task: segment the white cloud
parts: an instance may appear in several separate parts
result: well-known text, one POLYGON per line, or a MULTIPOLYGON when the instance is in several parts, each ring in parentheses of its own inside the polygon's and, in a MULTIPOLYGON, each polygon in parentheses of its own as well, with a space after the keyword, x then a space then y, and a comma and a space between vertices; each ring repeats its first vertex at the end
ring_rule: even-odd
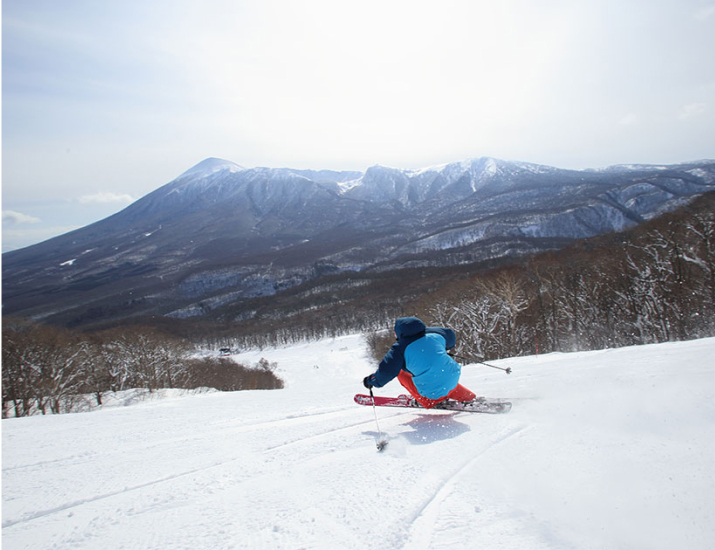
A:
POLYGON ((37 223, 41 221, 40 219, 32 216, 10 210, 2 210, 2 221, 13 225, 27 223, 37 223))
POLYGON ((620 119, 619 124, 625 126, 631 126, 637 123, 638 122, 638 118, 636 114, 634 113, 629 113, 625 115, 620 119))
POLYGON ((678 118, 681 120, 691 119, 692 118, 697 117, 705 113, 707 109, 707 105, 704 103, 691 103, 682 106, 679 113, 678 118))
POLYGON ((705 6, 698 10, 695 16, 699 21, 704 21, 715 15, 715 4, 712 4, 705 6))
POLYGON ((91 204, 128 203, 132 203, 135 199, 128 194, 122 194, 110 192, 100 192, 79 197, 78 202, 81 204, 91 204))

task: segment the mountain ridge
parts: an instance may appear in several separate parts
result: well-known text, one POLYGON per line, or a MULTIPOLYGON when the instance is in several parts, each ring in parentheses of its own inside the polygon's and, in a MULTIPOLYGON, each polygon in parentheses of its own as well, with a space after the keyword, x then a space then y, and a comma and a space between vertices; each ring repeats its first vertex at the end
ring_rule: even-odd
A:
POLYGON ((198 314, 258 296, 270 296, 328 273, 392 270, 408 267, 446 266, 536 252, 602 233, 626 229, 686 203, 694 197, 715 188, 715 161, 643 166, 626 165, 598 170, 567 170, 541 165, 481 157, 414 170, 372 166, 364 172, 275 168, 245 168, 224 159, 208 158, 109 218, 37 245, 3 254, 3 314, 21 315, 79 326, 94 319, 139 315, 181 316, 198 314))

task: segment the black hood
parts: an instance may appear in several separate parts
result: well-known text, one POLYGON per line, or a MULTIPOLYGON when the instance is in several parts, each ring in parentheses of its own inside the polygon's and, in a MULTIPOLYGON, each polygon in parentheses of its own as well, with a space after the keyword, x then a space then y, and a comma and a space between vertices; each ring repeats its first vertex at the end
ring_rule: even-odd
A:
POLYGON ((426 326, 419 318, 413 317, 405 317, 403 318, 397 318, 395 325, 395 332, 398 339, 408 338, 425 332, 426 326))

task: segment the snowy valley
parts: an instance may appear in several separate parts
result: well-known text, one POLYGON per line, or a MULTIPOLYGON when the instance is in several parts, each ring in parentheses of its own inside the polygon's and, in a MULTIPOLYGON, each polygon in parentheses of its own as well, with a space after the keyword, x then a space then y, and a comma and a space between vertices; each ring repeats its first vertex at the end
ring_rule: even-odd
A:
MULTIPOLYGON (((511 398, 515 406, 508 415, 488 415, 379 408, 376 414, 390 444, 381 454, 375 451, 377 432, 373 409, 353 404, 353 395, 363 390, 359 380, 375 368, 359 335, 237 354, 236 360, 252 364, 262 358, 277 362, 286 389, 189 395, 84 413, 11 419, 2 421, 4 549, 225 549, 229 548, 398 549, 484 548, 517 549, 708 549, 715 546, 715 363, 715 338, 590 352, 560 353, 502 360, 495 364, 514 369, 511 375, 476 365, 464 366, 462 382, 480 395, 511 398)), ((377 393, 396 396, 402 390, 395 380, 377 393)))

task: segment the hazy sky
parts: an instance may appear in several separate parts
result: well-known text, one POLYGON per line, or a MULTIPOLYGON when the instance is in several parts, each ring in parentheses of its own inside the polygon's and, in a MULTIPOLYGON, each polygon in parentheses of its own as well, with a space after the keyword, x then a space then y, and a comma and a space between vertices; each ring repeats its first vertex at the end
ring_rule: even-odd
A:
POLYGON ((715 157, 715 0, 403 0, 245 0, 3 0, 2 5, 2 147, 3 251, 25 246, 103 218, 167 182, 208 156, 225 158, 246 167, 258 166, 363 170, 375 163, 409 169, 485 155, 570 168, 600 167, 620 163, 669 163, 715 157))

